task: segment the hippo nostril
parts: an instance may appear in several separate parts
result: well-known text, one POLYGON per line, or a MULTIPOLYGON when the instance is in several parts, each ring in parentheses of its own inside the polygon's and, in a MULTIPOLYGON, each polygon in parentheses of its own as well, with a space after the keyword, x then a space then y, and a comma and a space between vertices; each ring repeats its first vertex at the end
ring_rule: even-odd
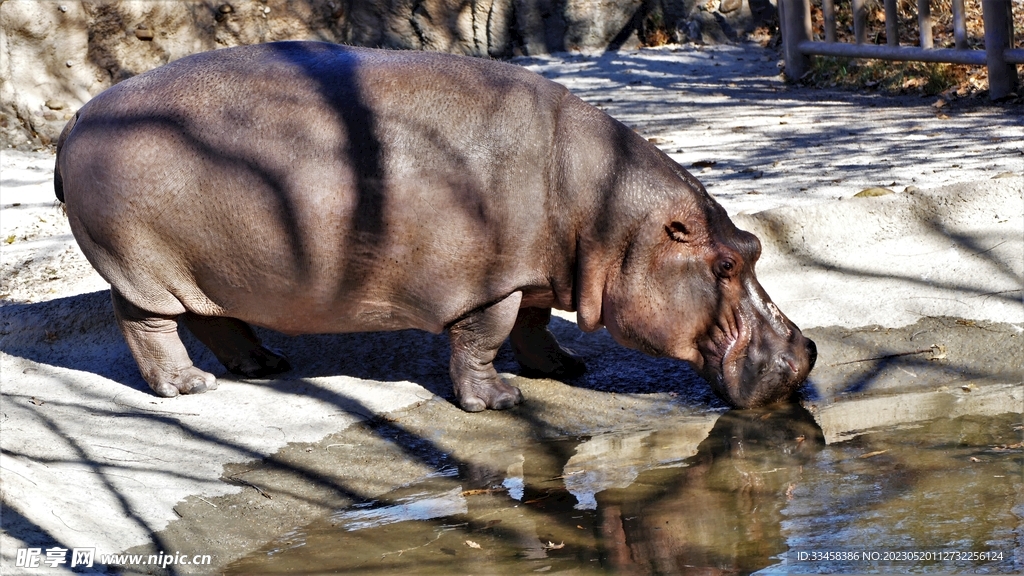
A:
POLYGON ((807 347, 809 359, 809 370, 813 368, 815 364, 817 357, 817 350, 816 345, 813 340, 807 339, 807 347))
POLYGON ((797 362, 795 358, 789 354, 782 354, 780 358, 785 365, 794 373, 799 373, 799 368, 797 362))

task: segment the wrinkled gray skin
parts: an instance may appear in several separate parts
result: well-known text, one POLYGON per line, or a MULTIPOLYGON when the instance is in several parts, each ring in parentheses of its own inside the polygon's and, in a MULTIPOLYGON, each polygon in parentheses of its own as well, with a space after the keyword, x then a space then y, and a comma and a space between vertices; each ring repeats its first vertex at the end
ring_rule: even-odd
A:
POLYGON ((55 185, 83 254, 110 284, 116 318, 145 379, 160 397, 215 389, 216 377, 193 366, 176 332, 181 321, 233 372, 255 378, 289 369, 284 357, 260 344, 249 323, 291 334, 420 329, 451 334, 450 372, 459 402, 468 411, 509 408, 522 400, 521 392, 498 377, 492 363, 499 346, 509 336, 518 362, 529 373, 569 377, 584 370, 580 361, 559 346, 547 328, 552 308, 577 312, 580 327, 590 332, 603 325, 623 345, 693 363, 721 397, 741 408, 786 399, 806 377, 814 362, 814 347, 768 298, 753 275, 760 248, 756 237, 738 230, 698 181, 643 138, 554 83, 514 65, 448 55, 349 48, 322 43, 287 42, 220 50, 188 57, 116 85, 87 103, 65 129, 58 144, 55 185))

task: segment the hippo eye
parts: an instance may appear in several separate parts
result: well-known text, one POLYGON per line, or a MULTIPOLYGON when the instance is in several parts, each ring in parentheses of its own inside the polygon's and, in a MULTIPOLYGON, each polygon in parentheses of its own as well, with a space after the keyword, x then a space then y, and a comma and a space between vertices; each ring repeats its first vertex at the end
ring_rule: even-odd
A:
POLYGON ((717 266, 718 268, 717 272, 720 277, 724 278, 728 278, 734 270, 735 266, 734 262, 728 259, 726 259, 719 262, 717 266))

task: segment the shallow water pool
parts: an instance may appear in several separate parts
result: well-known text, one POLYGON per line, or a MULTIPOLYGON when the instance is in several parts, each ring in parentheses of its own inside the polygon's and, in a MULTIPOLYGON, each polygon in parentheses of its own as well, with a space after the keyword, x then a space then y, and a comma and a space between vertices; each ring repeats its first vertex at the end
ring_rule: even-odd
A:
POLYGON ((563 438, 507 448, 487 459, 489 467, 463 465, 443 470, 425 482, 405 487, 375 501, 346 508, 291 532, 227 568, 228 574, 309 573, 522 574, 536 572, 639 574, 856 573, 1018 573, 1024 570, 1024 455, 1021 415, 965 416, 870 430, 828 445, 812 416, 797 405, 774 410, 732 411, 665 427, 580 438, 563 438))

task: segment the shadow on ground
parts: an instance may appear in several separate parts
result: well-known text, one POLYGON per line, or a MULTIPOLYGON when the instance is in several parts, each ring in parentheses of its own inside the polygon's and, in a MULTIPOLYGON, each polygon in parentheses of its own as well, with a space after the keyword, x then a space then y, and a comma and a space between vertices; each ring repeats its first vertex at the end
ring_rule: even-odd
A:
MULTIPOLYGON (((37 303, 9 304, 0 309, 3 334, 18 336, 3 339, 0 348, 4 353, 50 366, 92 373, 139 391, 150 393, 116 327, 108 292, 100 291, 37 303), (110 346, 98 347, 88 345, 98 340, 109 341, 110 346)), ((448 369, 450 351, 446 336, 415 330, 372 333, 288 336, 273 331, 258 329, 264 342, 286 353, 295 368, 277 379, 254 383, 287 389, 288 382, 318 377, 345 376, 382 382, 411 381, 448 400, 454 400, 448 369)), ((586 335, 574 323, 554 316, 550 326, 559 341, 585 359, 589 370, 582 376, 568 381, 573 386, 590 390, 624 393, 674 393, 695 407, 714 408, 725 407, 687 364, 667 358, 653 358, 615 343, 605 329, 586 335)), ((196 366, 229 380, 237 380, 183 327, 179 331, 196 366)), ((494 363, 500 373, 518 373, 519 368, 506 341, 494 363)))

